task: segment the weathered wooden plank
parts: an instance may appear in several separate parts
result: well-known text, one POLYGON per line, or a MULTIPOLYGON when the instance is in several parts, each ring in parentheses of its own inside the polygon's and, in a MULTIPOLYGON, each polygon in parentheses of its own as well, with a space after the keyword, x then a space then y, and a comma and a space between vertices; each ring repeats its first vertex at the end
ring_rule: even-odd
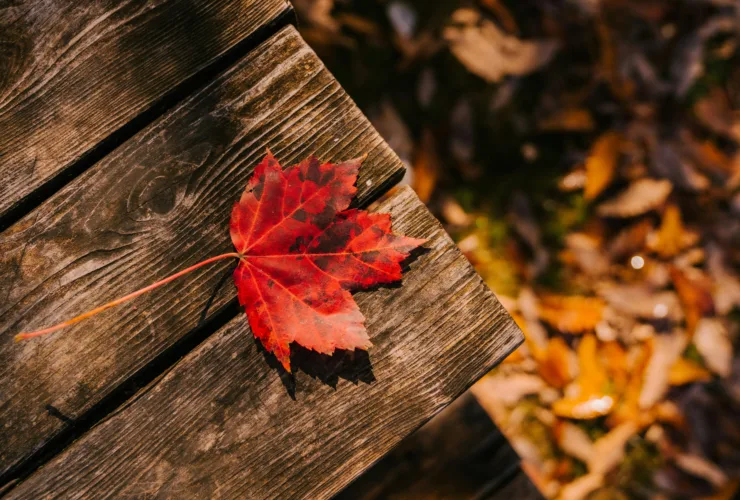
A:
POLYGON ((77 497, 218 498, 324 498, 336 492, 455 398, 521 342, 521 332, 440 226, 409 188, 403 188, 377 209, 392 214, 396 232, 426 239, 428 251, 410 264, 401 285, 354 295, 367 320, 367 327, 374 345, 368 356, 362 352, 326 358, 301 351, 293 358, 295 399, 291 398, 274 368, 269 368, 249 331, 248 322, 241 314, 175 366, 165 377, 140 393, 129 406, 89 432, 75 444, 9 493, 9 498, 77 497))
MULTIPOLYGON (((470 392, 466 392, 442 412, 421 428, 405 439, 393 450, 336 496, 335 500, 406 498, 410 499, 485 498, 495 496, 498 491, 507 487, 512 475, 519 471, 519 457, 485 411, 470 392)), ((519 499, 528 497, 516 496, 511 498, 519 499)))
POLYGON ((57 335, 16 344, 12 340, 13 334, 55 323, 159 279, 208 257, 232 250, 227 230, 230 210, 268 146, 281 161, 294 162, 313 152, 325 160, 343 160, 369 153, 358 180, 358 201, 366 202, 384 191, 403 174, 403 166, 292 27, 288 27, 251 53, 232 70, 135 137, 0 236, 0 446, 0 471, 7 471, 75 421, 119 385, 235 296, 233 285, 221 281, 232 265, 229 261, 183 279, 120 308, 86 321, 57 335))
POLYGON ((19 0, 0 3, 0 164, 0 220, 25 197, 61 174, 102 141, 184 82, 261 28, 285 18, 291 10, 287 0, 227 0, 215 2, 204 0, 103 0, 94 2, 74 0, 19 0))

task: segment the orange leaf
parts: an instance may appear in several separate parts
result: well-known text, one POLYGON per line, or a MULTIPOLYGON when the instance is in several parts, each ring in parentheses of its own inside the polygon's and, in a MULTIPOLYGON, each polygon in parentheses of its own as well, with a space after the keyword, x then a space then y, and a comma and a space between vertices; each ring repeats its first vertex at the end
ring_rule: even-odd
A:
POLYGON ((546 296, 539 302, 539 314, 541 319, 560 331, 577 334, 592 330, 602 320, 605 304, 603 300, 599 298, 578 296, 546 296))
POLYGON ((423 134, 419 149, 414 160, 413 169, 413 179, 412 186, 421 201, 425 203, 428 202, 436 186, 440 170, 439 161, 436 149, 434 137, 430 130, 425 130, 423 134))
POLYGON ((622 138, 620 134, 610 131, 598 138, 594 144, 585 165, 586 171, 586 181, 584 193, 585 200, 593 200, 610 184, 614 177, 620 152, 620 147, 622 143, 622 138))
POLYGON ((601 364, 597 354, 598 341, 592 333, 583 337, 578 347, 578 360, 580 372, 576 381, 579 391, 577 396, 565 398, 553 403, 552 409, 555 414, 562 417, 578 419, 590 419, 605 415, 611 412, 615 403, 614 398, 605 392, 608 378, 601 364))
POLYGON ((684 313, 686 320, 686 327, 689 335, 693 335, 697 324, 702 317, 713 314, 714 309, 713 301, 711 293, 711 283, 695 269, 693 271, 698 275, 690 278, 686 273, 676 266, 670 266, 670 275, 683 307, 684 313))
POLYGON ((549 340, 547 349, 542 357, 540 355, 538 370, 541 377, 550 385, 556 388, 560 389, 564 387, 572 380, 572 376, 570 366, 571 350, 562 338, 558 337, 554 337, 549 340))
POLYGON ((663 258, 669 258, 675 256, 684 249, 693 245, 698 241, 698 234, 687 231, 682 222, 680 209, 675 205, 671 204, 666 208, 664 212, 661 226, 654 238, 648 242, 649 248, 663 258))
POLYGON ((711 373, 701 366, 696 363, 685 358, 680 358, 671 366, 669 373, 669 381, 670 385, 677 386, 699 381, 705 382, 711 380, 711 373))

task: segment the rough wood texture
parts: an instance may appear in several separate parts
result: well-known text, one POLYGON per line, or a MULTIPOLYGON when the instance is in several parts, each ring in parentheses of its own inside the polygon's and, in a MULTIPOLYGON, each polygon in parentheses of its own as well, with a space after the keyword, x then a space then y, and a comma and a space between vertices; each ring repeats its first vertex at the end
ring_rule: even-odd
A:
POLYGON ((513 476, 524 488, 529 479, 523 474, 523 481, 517 477, 520 471, 519 458, 505 438, 470 392, 466 392, 446 409, 417 431, 403 440, 401 444, 336 496, 334 500, 377 499, 427 499, 468 498, 537 499, 542 498, 530 481, 530 492, 508 497, 513 476))
POLYGON ((29 193, 61 173, 99 143, 170 91, 260 28, 273 22, 291 9, 286 0, 227 0, 215 2, 204 0, 104 0, 98 1, 60 0, 18 0, 0 3, 0 175, 0 218, 29 193))
POLYGON ((232 249, 227 229, 230 211, 267 146, 285 163, 295 162, 314 152, 324 160, 342 160, 370 154, 360 172, 358 198, 361 204, 386 191, 403 173, 403 166, 292 27, 286 28, 258 48, 223 76, 150 126, 0 236, 0 388, 0 473, 7 471, 79 417, 110 392, 235 296, 233 284, 222 280, 234 264, 225 261, 53 336, 15 344, 12 335, 56 323, 169 275, 182 268, 232 249))
POLYGON ((222 498, 325 498, 336 492, 460 394, 521 342, 521 332, 440 226, 409 188, 404 188, 377 209, 392 214, 396 232, 428 239, 427 252, 411 263, 400 286, 355 294, 374 344, 368 356, 364 351, 327 358, 301 351, 293 358, 296 375, 294 401, 275 370, 269 367, 252 338, 245 317, 237 317, 180 362, 164 378, 143 391, 127 407, 85 435, 70 448, 9 493, 9 498, 77 497, 222 498))

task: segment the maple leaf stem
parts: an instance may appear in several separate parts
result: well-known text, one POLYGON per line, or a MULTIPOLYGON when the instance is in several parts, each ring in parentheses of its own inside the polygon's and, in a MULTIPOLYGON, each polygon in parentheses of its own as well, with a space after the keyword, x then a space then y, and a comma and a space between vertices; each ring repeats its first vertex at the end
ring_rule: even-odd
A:
POLYGON ((114 300, 59 324, 40 330, 32 332, 22 333, 15 336, 15 340, 19 341, 49 334, 79 322, 90 317, 142 295, 168 283, 184 275, 217 261, 229 258, 237 258, 244 261, 243 255, 235 252, 223 254, 209 258, 148 286, 120 298, 114 300))

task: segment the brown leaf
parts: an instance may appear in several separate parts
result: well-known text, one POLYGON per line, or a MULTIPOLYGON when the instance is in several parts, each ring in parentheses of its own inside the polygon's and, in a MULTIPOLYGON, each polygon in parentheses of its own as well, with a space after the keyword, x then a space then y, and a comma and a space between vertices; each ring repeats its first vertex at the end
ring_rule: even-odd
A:
POLYGON ((736 307, 740 307, 740 279, 736 273, 726 264, 726 252, 714 242, 707 246, 707 260, 708 272, 711 277, 714 284, 713 291, 713 297, 717 314, 722 315, 727 315, 736 307))
POLYGON ((491 83, 499 82, 505 75, 523 75, 533 72, 550 61, 558 47, 558 43, 552 40, 532 41, 524 41, 503 32, 492 22, 486 19, 481 19, 480 12, 465 8, 454 12, 452 16, 452 25, 444 28, 443 35, 450 45, 451 53, 471 72, 491 83))
POLYGON ((423 202, 428 202, 437 184, 440 170, 439 158, 437 152, 434 136, 430 130, 424 130, 421 142, 414 160, 412 186, 419 198, 423 202))
POLYGON ((577 132, 588 132, 594 129, 595 125, 591 112, 587 108, 568 107, 556 111, 556 112, 542 119, 537 123, 540 130, 548 132, 554 131, 577 132))
POLYGON ((663 206, 668 196, 672 190, 672 185, 670 181, 645 178, 634 182, 624 191, 615 197, 602 203, 597 209, 597 213, 602 216, 607 217, 625 218, 632 217, 642 214, 663 206))
POLYGON ((639 222, 631 225, 621 231, 611 241, 608 247, 608 253, 614 259, 618 259, 631 256, 642 251, 645 247, 647 237, 654 227, 648 219, 644 219, 639 222))
POLYGON ((694 107, 694 112, 702 123, 714 132, 740 141, 740 124, 737 119, 737 115, 732 109, 726 94, 720 87, 714 87, 707 96, 697 101, 694 107))
POLYGON ((620 152, 620 147, 622 143, 622 136, 610 130, 597 139, 592 148, 585 165, 586 171, 586 182, 584 192, 584 198, 587 200, 594 200, 612 181, 615 173, 620 152))
POLYGON ((482 4, 494 14, 495 14, 500 21, 503 27, 510 33, 518 33, 519 29, 514 18, 501 0, 482 0, 482 4))
POLYGON ((721 320, 714 318, 702 318, 697 324, 693 339, 695 345, 705 362, 708 368, 722 377, 728 377, 732 371, 733 349, 732 342, 730 341, 727 329, 721 320))
POLYGON ((698 322, 702 317, 713 314, 714 309, 713 300, 711 294, 711 283, 698 270, 691 268, 692 276, 688 275, 687 270, 683 270, 675 266, 670 266, 669 270, 672 281, 677 292, 682 305, 686 321, 686 327, 689 335, 693 335, 698 322))

